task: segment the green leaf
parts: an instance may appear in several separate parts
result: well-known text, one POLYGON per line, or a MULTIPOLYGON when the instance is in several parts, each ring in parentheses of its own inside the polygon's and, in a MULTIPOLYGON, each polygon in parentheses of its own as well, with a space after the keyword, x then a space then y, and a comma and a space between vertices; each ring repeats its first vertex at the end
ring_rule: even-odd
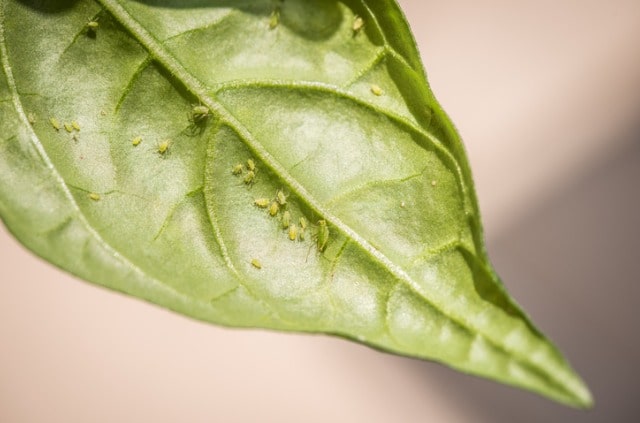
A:
POLYGON ((459 137, 429 90, 415 45, 402 13, 393 1, 270 0, 260 1, 2 0, 0 12, 0 216, 15 236, 35 253, 84 279, 153 302, 192 317, 223 325, 336 334, 391 352, 443 362, 455 368, 528 389, 572 406, 587 407, 593 402, 586 387, 554 347, 511 300, 487 261, 471 175, 459 137), (256 168, 249 174, 249 158, 256 168))

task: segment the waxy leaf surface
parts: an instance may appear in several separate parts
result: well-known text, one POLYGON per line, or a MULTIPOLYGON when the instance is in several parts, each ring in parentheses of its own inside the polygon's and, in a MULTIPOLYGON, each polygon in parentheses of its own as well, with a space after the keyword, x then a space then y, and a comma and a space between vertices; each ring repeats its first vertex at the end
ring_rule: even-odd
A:
POLYGON ((394 1, 269 0, 265 1, 1 0, 0 9, 0 217, 18 239, 37 254, 83 279, 154 302, 189 316, 222 325, 335 334, 391 352, 443 362, 457 369, 526 388, 574 406, 589 406, 589 391, 552 344, 539 333, 508 295, 487 261, 471 177, 460 139, 430 92, 415 45, 402 13, 394 1))

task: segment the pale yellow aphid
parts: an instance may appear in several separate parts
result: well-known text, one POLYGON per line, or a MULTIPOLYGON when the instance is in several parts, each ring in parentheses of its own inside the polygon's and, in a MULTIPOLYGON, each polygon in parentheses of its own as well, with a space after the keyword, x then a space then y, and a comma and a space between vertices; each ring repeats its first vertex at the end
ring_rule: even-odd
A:
POLYGON ((285 211, 282 216, 282 225, 283 229, 288 229, 291 224, 291 216, 289 211, 285 211))
POLYGON ((77 131, 80 131, 81 128, 78 122, 76 121, 72 121, 71 124, 72 128, 77 131))
POLYGON ((60 130, 61 126, 58 120, 54 117, 50 117, 49 120, 50 123, 55 130, 58 131, 60 130))
POLYGON ((356 34, 361 31, 364 26, 364 21, 362 17, 356 15, 353 21, 352 28, 352 29, 355 35, 356 34))
POLYGON ((237 175, 242 174, 243 170, 243 165, 241 164, 236 164, 232 169, 232 174, 237 175))
POLYGON ((287 201, 286 202, 287 197, 286 196, 282 190, 278 190, 276 195, 276 199, 281 206, 283 206, 285 205, 287 201))
POLYGON ((302 217, 300 217, 299 220, 300 230, 299 234, 299 238, 301 241, 305 239, 305 231, 308 225, 306 218, 302 217))
POLYGON ((270 200, 267 198, 259 198, 254 200, 254 203, 257 207, 262 208, 266 208, 269 206, 270 200))
POLYGON ((88 195, 91 200, 95 201, 99 201, 101 198, 101 196, 97 193, 96 193, 93 192, 88 195))
POLYGON ((322 252, 325 249, 329 239, 329 230, 327 224, 325 220, 318 220, 317 242, 317 246, 318 250, 322 252))
POLYGON ((95 31, 99 27, 99 23, 96 21, 91 21, 87 23, 87 29, 95 31))
POLYGON ((162 140, 158 145, 158 146, 157 150, 160 155, 165 155, 168 151, 169 150, 171 141, 169 140, 162 140))
POLYGON ((432 180, 431 183, 432 187, 435 187, 437 185, 437 181, 436 180, 432 180))
POLYGON ((191 117, 194 123, 201 123, 208 119, 210 115, 210 111, 208 107, 206 106, 200 105, 196 105, 192 107, 192 112, 191 117))
POLYGON ((73 128, 71 124, 67 123, 64 123, 64 127, 67 132, 69 133, 73 132, 73 128))
POLYGON ((298 232, 297 230, 297 226, 294 224, 293 224, 289 226, 288 235, 288 236, 291 241, 295 241, 297 237, 298 232))
POLYGON ((372 84, 370 88, 370 89, 373 94, 377 96, 381 96, 383 93, 383 91, 381 87, 375 84, 372 84))
POLYGON ((261 269, 262 268, 262 264, 261 263, 258 259, 254 258, 251 261, 251 265, 257 269, 261 269))
POLYGON ((256 168, 255 163, 252 159, 248 159, 247 162, 247 167, 250 171, 254 171, 255 173, 256 168))
POLYGON ((36 120, 36 118, 34 114, 32 113, 28 113, 27 118, 29 122, 31 125, 35 124, 36 120))
POLYGON ((270 206, 269 209, 269 214, 272 216, 276 216, 279 210, 279 206, 277 202, 275 201, 273 201, 270 206))
POLYGON ((136 136, 138 137, 133 138, 132 143, 133 146, 138 146, 142 141, 142 137, 140 136, 136 136))

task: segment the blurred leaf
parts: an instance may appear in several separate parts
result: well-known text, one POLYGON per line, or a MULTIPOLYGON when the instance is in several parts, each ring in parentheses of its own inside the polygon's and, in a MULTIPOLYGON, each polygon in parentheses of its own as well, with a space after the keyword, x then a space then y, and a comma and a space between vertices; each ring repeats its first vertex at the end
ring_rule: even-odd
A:
POLYGON ((223 325, 332 333, 395 353, 436 360, 458 369, 520 386, 575 406, 591 405, 590 393, 556 350, 513 303, 487 261, 470 173, 459 137, 429 91, 411 33, 397 5, 391 1, 152 1, 27 1, 0 1, 0 55, 3 71, 0 80, 0 216, 13 234, 35 253, 86 280, 145 299, 193 317, 223 325))

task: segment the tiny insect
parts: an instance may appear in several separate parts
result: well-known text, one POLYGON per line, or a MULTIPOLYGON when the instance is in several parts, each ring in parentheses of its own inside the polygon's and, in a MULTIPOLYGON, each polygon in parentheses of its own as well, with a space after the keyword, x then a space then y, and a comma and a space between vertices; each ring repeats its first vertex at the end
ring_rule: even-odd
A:
POLYGON ((280 12, 279 8, 275 8, 277 9, 274 9, 270 16, 269 25, 269 29, 271 30, 275 29, 278 25, 280 20, 280 12))
POLYGON ((254 200, 254 203, 257 207, 262 208, 266 208, 269 206, 270 200, 267 198, 259 198, 254 200))
POLYGON ((436 187, 437 183, 437 182, 436 180, 432 180, 431 183, 432 187, 436 187))
POLYGON ((59 122, 55 117, 51 117, 50 116, 49 121, 54 129, 57 131, 59 131, 61 127, 59 122))
POLYGON ((286 205, 287 201, 286 202, 287 198, 286 196, 282 190, 278 190, 276 195, 276 199, 281 206, 282 206, 286 205))
POLYGON ((157 152, 161 155, 165 155, 168 151, 170 147, 170 140, 162 140, 158 145, 157 152))
POLYGON ((248 185, 255 183, 255 173, 254 171, 250 171, 245 175, 244 179, 244 183, 248 185))
POLYGON ((377 96, 381 96, 383 93, 383 91, 381 87, 375 84, 372 84, 370 88, 370 89, 373 94, 377 96))
POLYGON ((251 261, 251 265, 257 269, 261 269, 262 268, 262 264, 261 263, 258 259, 254 258, 251 261))
POLYGON ((405 208, 406 206, 405 202, 403 200, 400 204, 401 209, 402 208, 405 208))
POLYGON ((99 201, 101 198, 101 196, 97 193, 93 193, 93 192, 88 195, 91 200, 95 201, 99 201))
POLYGON ((237 175, 242 174, 243 170, 243 165, 241 164, 236 164, 232 169, 232 174, 237 175))
POLYGON ((203 105, 197 105, 192 107, 192 110, 191 117, 194 123, 201 123, 205 121, 210 117, 210 113, 211 113, 208 107, 203 105))
POLYGON ((325 249, 329 239, 329 230, 327 224, 325 220, 320 220, 316 223, 318 224, 317 239, 317 246, 318 250, 322 252, 325 249))
POLYGON ((95 38, 97 31, 99 27, 99 23, 97 21, 93 20, 86 23, 87 35, 92 38, 95 38))
POLYGON ((274 201, 270 204, 269 209, 269 214, 272 216, 276 216, 279 210, 279 206, 277 202, 275 201, 274 201))
POLYGON ((364 26, 364 21, 361 17, 356 15, 353 21, 352 28, 352 29, 355 35, 356 34, 361 31, 364 26))
POLYGON ((142 141, 142 137, 140 136, 136 136, 138 137, 133 138, 132 143, 133 146, 138 146, 142 141))
POLYGON ((288 235, 288 236, 291 241, 295 241, 297 237, 298 232, 297 230, 297 226, 294 224, 293 224, 289 226, 288 235))
POLYGON ((36 118, 34 114, 32 113, 28 113, 27 118, 29 122, 31 125, 35 124, 36 120, 36 118))
POLYGON ((255 173, 256 167, 255 163, 252 159, 248 159, 247 162, 247 167, 250 171, 254 171, 255 173))
POLYGON ((81 129, 79 123, 76 121, 72 121, 71 124, 72 128, 77 131, 81 131, 79 130, 81 129))
POLYGON ((283 229, 286 229, 290 227, 291 223, 291 216, 289 211, 285 211, 282 216, 282 225, 283 229))
POLYGON ((300 230, 299 234, 299 238, 301 241, 305 239, 305 231, 308 225, 306 218, 302 217, 300 217, 299 220, 300 230))
POLYGON ((73 132, 73 128, 71 124, 67 123, 63 123, 65 124, 63 125, 66 131, 69 133, 73 132))

